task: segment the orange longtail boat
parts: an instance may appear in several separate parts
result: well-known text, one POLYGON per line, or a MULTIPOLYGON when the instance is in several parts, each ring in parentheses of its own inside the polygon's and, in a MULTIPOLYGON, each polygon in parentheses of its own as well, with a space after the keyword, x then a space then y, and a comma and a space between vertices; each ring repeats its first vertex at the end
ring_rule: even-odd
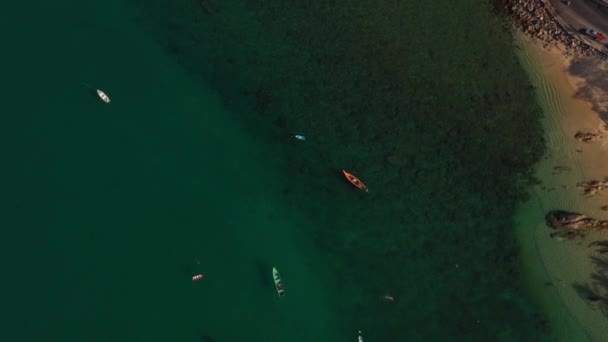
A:
POLYGON ((344 170, 342 170, 344 174, 348 181, 356 187, 367 192, 368 192, 368 189, 366 185, 356 177, 353 175, 344 170))

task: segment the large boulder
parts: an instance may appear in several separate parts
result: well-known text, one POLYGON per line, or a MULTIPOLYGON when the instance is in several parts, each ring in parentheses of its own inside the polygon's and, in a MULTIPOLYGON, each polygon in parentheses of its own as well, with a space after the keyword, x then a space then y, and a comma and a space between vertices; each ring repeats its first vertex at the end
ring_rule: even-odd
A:
POLYGON ((608 188, 608 180, 602 181, 597 180, 594 180, 590 181, 580 182, 575 185, 579 188, 581 188, 584 190, 584 194, 588 196, 591 196, 595 194, 599 191, 604 190, 608 188))
POLYGON ((577 132, 575 135, 575 139, 579 140, 579 141, 587 143, 591 143, 596 142, 602 139, 604 137, 598 132, 599 133, 587 132, 577 132))
POLYGON ((546 222, 549 227, 556 229, 587 230, 594 229, 603 229, 608 228, 608 221, 594 219, 578 213, 557 210, 549 212, 546 216, 546 222))

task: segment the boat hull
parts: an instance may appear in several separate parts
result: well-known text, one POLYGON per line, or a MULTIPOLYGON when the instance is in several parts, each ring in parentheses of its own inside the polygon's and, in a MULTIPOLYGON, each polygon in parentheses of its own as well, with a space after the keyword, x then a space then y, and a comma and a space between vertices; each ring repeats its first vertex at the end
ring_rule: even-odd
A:
POLYGON ((359 189, 364 191, 368 193, 368 189, 366 185, 356 177, 348 172, 344 170, 342 170, 344 175, 350 183, 359 189))
POLYGON ((279 296, 282 297, 286 294, 285 293, 280 275, 277 269, 273 267, 273 277, 275 284, 276 289, 279 296))
POLYGON ((106 103, 110 103, 110 98, 102 91, 98 89, 97 92, 98 96, 106 103))

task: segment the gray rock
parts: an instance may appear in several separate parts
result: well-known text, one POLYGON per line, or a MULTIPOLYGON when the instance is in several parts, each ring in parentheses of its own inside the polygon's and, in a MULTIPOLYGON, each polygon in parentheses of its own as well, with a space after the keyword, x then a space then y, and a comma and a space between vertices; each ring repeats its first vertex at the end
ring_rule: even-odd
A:
POLYGON ((602 229, 608 227, 608 221, 594 219, 578 213, 557 210, 549 212, 546 216, 546 222, 548 226, 555 229, 581 230, 602 229))
POLYGON ((595 194, 599 191, 604 190, 608 187, 608 180, 604 181, 594 180, 590 181, 581 182, 577 183, 576 186, 583 189, 586 196, 591 196, 595 194))
POLYGON ((604 137, 598 132, 599 133, 585 132, 577 132, 575 135, 575 139, 576 139, 582 142, 589 143, 595 142, 600 140, 604 137))

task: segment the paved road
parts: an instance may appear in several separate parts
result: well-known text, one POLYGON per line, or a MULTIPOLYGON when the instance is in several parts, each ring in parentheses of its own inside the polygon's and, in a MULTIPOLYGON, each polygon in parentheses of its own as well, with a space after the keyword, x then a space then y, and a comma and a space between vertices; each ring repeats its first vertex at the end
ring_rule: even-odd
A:
MULTIPOLYGON (((562 0, 549 0, 555 9, 557 13, 570 27, 568 30, 570 32, 577 31, 584 28, 589 28, 597 30, 606 35, 608 34, 608 9, 606 12, 600 11, 592 1, 586 0, 571 0, 570 6, 566 5, 562 0)), ((601 50, 602 48, 605 53, 607 51, 601 43, 597 42, 582 34, 574 34, 586 43, 601 50)))

